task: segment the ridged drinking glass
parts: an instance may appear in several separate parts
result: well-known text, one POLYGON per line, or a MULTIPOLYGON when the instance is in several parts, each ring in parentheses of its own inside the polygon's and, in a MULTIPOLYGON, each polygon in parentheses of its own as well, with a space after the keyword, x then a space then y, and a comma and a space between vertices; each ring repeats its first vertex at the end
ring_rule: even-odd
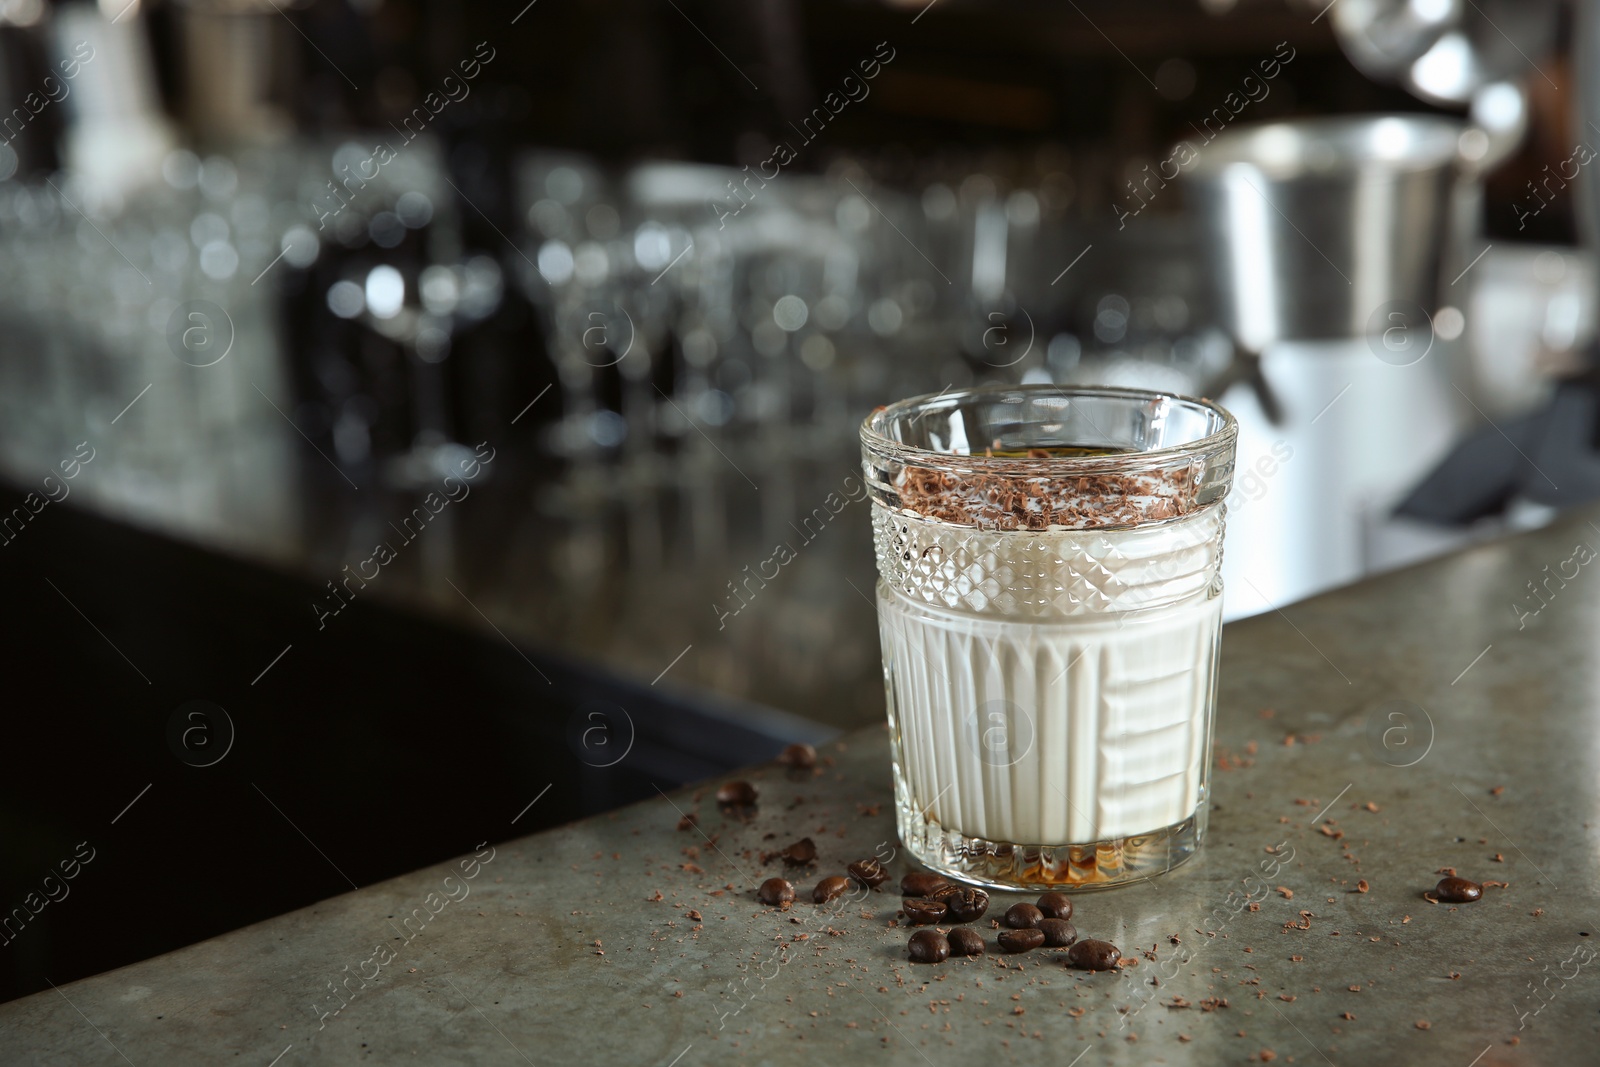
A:
POLYGON ((936 871, 999 888, 1098 888, 1170 870, 1194 853, 1204 835, 1222 609, 1220 572, 1226 496, 1231 482, 1237 429, 1233 416, 1206 400, 1139 390, 1006 385, 908 399, 874 412, 860 428, 879 573, 877 592, 899 832, 910 853, 936 871))

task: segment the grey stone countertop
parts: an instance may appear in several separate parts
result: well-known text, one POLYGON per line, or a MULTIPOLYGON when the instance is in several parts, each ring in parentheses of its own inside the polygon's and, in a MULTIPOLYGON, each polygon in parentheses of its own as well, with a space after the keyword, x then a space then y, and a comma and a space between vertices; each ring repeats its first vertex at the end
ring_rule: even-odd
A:
MULTIPOLYGON (((809 902, 811 886, 856 859, 896 850, 885 730, 870 727, 824 749, 812 774, 772 765, 749 770, 761 802, 746 820, 719 812, 711 783, 404 876, 154 959, 0 1006, 0 1063, 21 1064, 610 1063, 669 1065, 876 1062, 926 1066, 977 1062, 1435 1064, 1451 1067, 1590 1062, 1600 1042, 1600 869, 1595 828, 1600 737, 1600 578, 1589 564, 1600 538, 1593 509, 1544 529, 1322 596, 1225 628, 1209 840, 1189 865, 1143 884, 1075 897, 1080 933, 1114 941, 1134 964, 1106 974, 1067 970, 1057 949, 999 957, 988 923, 1019 897, 998 893, 980 926, 991 955, 936 965, 910 964, 892 885, 821 908, 809 902), (817 841, 818 864, 794 876, 802 899, 784 913, 758 904, 753 888, 783 865, 761 856, 805 835, 817 841), (1424 897, 1445 868, 1500 883, 1471 905, 1434 904, 1424 897)), ((189 894, 229 891, 205 880, 205 842, 195 842, 193 874, 174 883, 173 909, 189 894)), ((473 781, 466 766, 432 784, 442 804, 473 781)), ((128 923, 161 922, 160 914, 127 915, 128 923)))

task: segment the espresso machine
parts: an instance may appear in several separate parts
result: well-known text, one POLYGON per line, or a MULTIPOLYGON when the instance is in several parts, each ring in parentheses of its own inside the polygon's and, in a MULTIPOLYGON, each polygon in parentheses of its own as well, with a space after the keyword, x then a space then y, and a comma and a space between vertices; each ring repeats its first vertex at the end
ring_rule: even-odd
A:
POLYGON ((1484 532, 1463 529, 1467 514, 1415 505, 1463 448, 1491 434, 1505 411, 1474 366, 1475 293, 1500 256, 1482 225, 1485 176, 1517 150, 1529 126, 1527 81, 1554 46, 1560 4, 1553 0, 1511 4, 1345 0, 1328 10, 1342 48, 1357 68, 1374 79, 1399 83, 1421 100, 1461 113, 1353 115, 1205 129, 1182 173, 1189 204, 1199 223, 1220 322, 1234 341, 1236 360, 1211 389, 1241 422, 1238 464, 1224 567, 1229 617, 1257 613, 1367 574, 1429 556, 1484 532))

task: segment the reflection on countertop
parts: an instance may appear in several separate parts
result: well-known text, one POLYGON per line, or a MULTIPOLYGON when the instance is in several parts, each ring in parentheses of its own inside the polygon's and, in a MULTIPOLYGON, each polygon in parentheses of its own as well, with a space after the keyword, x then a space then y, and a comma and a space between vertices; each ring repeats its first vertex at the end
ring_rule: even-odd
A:
POLYGON ((679 484, 653 492, 581 501, 561 484, 539 478, 542 462, 523 438, 486 442, 434 476, 434 487, 403 491, 368 484, 354 489, 267 406, 250 433, 191 444, 174 441, 159 475, 151 472, 148 433, 171 420, 158 384, 118 419, 86 430, 81 441, 26 446, 8 437, 0 448, 0 472, 39 509, 27 519, 7 517, 4 538, 49 537, 50 508, 60 502, 326 584, 326 595, 306 605, 307 621, 336 628, 343 604, 366 596, 453 619, 464 625, 598 662, 646 682, 712 691, 793 712, 840 728, 878 721, 882 713, 869 522, 856 455, 779 464, 685 463, 679 484))

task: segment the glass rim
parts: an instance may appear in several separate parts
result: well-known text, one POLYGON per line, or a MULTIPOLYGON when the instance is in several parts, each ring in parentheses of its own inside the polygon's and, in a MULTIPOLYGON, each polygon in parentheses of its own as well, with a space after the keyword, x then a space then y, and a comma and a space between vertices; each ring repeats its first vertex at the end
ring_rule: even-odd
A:
POLYGON ((1180 458, 1217 449, 1238 437, 1238 422, 1232 414, 1212 400, 1174 392, 1121 387, 1044 384, 994 384, 913 396, 873 410, 863 421, 858 432, 863 445, 871 450, 906 457, 925 457, 943 464, 958 463, 976 470, 1031 474, 1061 474, 1097 472, 1134 462, 1180 458), (991 397, 1006 394, 1056 395, 1064 399, 1095 397, 1143 402, 1168 401, 1188 406, 1220 420, 1216 429, 1203 437, 1154 449, 1098 455, 1052 456, 1039 458, 992 456, 977 452, 957 453, 926 448, 896 440, 882 431, 891 422, 923 406, 934 412, 932 404, 947 401, 953 406, 966 399, 991 397))

